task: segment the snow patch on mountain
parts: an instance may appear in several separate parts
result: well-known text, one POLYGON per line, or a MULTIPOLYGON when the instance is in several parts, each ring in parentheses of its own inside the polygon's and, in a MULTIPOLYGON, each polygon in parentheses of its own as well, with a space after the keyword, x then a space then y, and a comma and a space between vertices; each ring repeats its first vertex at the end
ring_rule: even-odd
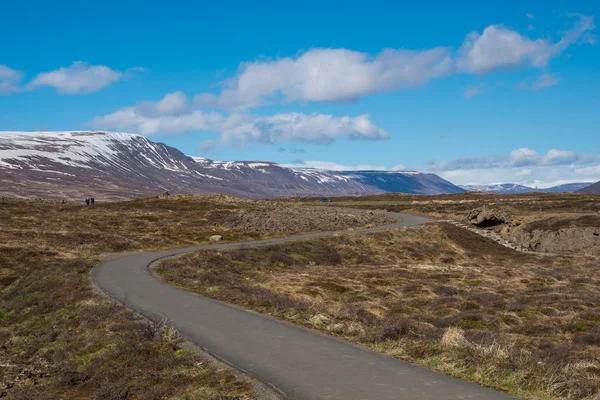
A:
POLYGON ((293 169, 295 174, 302 179, 307 180, 311 178, 315 179, 318 183, 322 184, 329 183, 334 183, 337 181, 344 182, 348 182, 349 180, 347 177, 328 171, 313 169, 293 169))
POLYGON ((534 192, 554 193, 569 192, 574 192, 586 187, 590 183, 569 183, 546 188, 540 188, 527 186, 525 185, 509 183, 496 183, 498 184, 478 185, 480 184, 462 185, 460 187, 468 191, 509 194, 520 194, 534 192))
POLYGON ((293 169, 266 161, 215 161, 207 158, 186 156, 178 150, 162 143, 150 141, 142 135, 119 132, 84 131, 65 131, 61 132, 0 132, 0 175, 6 192, 28 195, 59 196, 94 193, 98 199, 102 192, 108 199, 131 198, 156 194, 166 190, 176 193, 229 193, 252 197, 274 197, 298 194, 302 196, 339 196, 394 192, 431 194, 460 192, 459 188, 433 174, 424 174, 414 171, 331 171, 312 169, 293 169))
POLYGON ((187 171, 187 166, 182 163, 175 162, 158 149, 158 144, 151 142, 141 135, 119 132, 81 131, 72 132, 68 131, 58 132, 23 132, 5 131, 0 133, 0 162, 4 168, 49 171, 60 167, 60 165, 89 169, 95 168, 99 165, 111 165, 125 171, 129 170, 125 162, 120 162, 118 155, 123 152, 123 148, 127 148, 138 157, 142 158, 153 167, 160 168, 175 172, 187 171))

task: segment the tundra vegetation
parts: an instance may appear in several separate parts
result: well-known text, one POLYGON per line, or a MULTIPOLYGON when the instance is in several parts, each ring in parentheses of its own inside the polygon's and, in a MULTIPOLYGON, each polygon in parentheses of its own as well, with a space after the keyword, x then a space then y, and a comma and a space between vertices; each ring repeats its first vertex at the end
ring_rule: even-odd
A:
POLYGON ((0 202, 0 396, 12 399, 252 399, 253 383, 191 351, 182 348, 180 335, 163 321, 149 321, 104 297, 91 285, 90 270, 108 253, 189 246, 207 243, 211 235, 219 235, 225 240, 245 240, 322 229, 341 229, 381 223, 388 218, 379 214, 303 207, 245 200, 228 196, 171 196, 167 198, 145 199, 91 206, 34 199, 30 200, 5 197, 0 202), (271 225, 263 223, 266 215, 274 220, 271 225), (325 222, 320 226, 316 224, 319 219, 325 222), (296 221, 288 221, 290 214, 296 221))
MULTIPOLYGON (((205 296, 235 304, 331 334, 386 354, 448 374, 502 390, 522 399, 560 399, 597 400, 600 396, 600 265, 597 257, 571 249, 555 255, 519 252, 503 246, 488 238, 445 222, 435 222, 418 228, 326 238, 266 247, 228 251, 206 251, 161 263, 155 271, 169 283, 205 296)), ((518 196, 464 194, 434 197, 391 195, 338 199, 323 207, 347 206, 419 213, 441 218, 463 219, 473 208, 484 206, 499 207, 510 217, 513 225, 490 227, 506 236, 515 228, 555 230, 562 227, 583 228, 598 227, 589 216, 600 210, 600 196, 539 194, 518 196)))
POLYGON ((467 220, 473 211, 485 209, 506 217, 510 223, 486 226, 489 231, 495 232, 514 244, 537 252, 600 256, 600 194, 564 193, 531 193, 520 195, 513 195, 474 193, 465 193, 456 195, 423 196, 413 195, 391 194, 375 196, 337 198, 331 205, 337 206, 370 209, 379 209, 428 215, 442 219, 467 220))

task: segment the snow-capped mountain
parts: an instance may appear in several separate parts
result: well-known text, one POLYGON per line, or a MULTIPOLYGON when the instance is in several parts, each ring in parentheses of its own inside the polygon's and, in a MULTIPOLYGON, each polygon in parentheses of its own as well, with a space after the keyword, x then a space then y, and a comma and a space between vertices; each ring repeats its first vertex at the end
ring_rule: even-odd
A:
POLYGON ((462 188, 468 191, 475 192, 499 193, 506 194, 519 194, 526 193, 534 191, 534 189, 523 185, 515 184, 492 184, 490 185, 458 185, 462 188))
POLYGON ((149 140, 142 135, 113 132, 86 131, 68 132, 0 132, 0 192, 21 195, 36 195, 45 197, 66 198, 93 196, 99 199, 119 199, 155 195, 167 190, 176 193, 228 193, 251 197, 310 196, 356 195, 394 191, 429 194, 462 191, 457 187, 435 175, 415 172, 359 171, 347 172, 337 172, 308 169, 292 169, 270 162, 246 161, 216 161, 200 157, 189 157, 172 147, 149 140))
POLYGON ((507 183, 505 184, 477 185, 460 185, 460 187, 468 191, 477 192, 497 193, 508 194, 520 194, 533 192, 552 193, 575 192, 590 185, 590 183, 570 183, 542 189, 516 184, 507 183))
POLYGON ((352 171, 348 172, 340 172, 341 175, 355 180, 362 183, 379 189, 385 192, 398 192, 424 194, 461 193, 465 190, 443 179, 437 175, 429 173, 423 173, 415 171, 352 171))

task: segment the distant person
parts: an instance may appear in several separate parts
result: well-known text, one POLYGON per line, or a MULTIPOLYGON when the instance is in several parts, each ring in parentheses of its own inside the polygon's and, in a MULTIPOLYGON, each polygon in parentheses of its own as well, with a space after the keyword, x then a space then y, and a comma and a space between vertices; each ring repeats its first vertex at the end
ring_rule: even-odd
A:
POLYGON ((91 199, 87 198, 85 200, 86 205, 90 205, 90 200, 91 199))
POLYGON ((92 198, 90 200, 91 205, 94 205, 95 204, 95 200, 96 199, 92 198))

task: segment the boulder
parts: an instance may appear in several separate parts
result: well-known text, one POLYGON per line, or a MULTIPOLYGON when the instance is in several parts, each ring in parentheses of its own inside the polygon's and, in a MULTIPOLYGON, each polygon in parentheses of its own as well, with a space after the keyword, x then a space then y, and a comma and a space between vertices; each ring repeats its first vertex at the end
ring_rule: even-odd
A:
POLYGON ((214 236, 210 236, 209 239, 212 242, 217 242, 221 240, 222 240, 222 236, 220 235, 212 235, 214 236))
POLYGON ((485 206, 478 208, 474 209, 469 212, 465 219, 465 222, 482 228, 489 227, 506 224, 510 224, 510 218, 501 210, 485 206))

